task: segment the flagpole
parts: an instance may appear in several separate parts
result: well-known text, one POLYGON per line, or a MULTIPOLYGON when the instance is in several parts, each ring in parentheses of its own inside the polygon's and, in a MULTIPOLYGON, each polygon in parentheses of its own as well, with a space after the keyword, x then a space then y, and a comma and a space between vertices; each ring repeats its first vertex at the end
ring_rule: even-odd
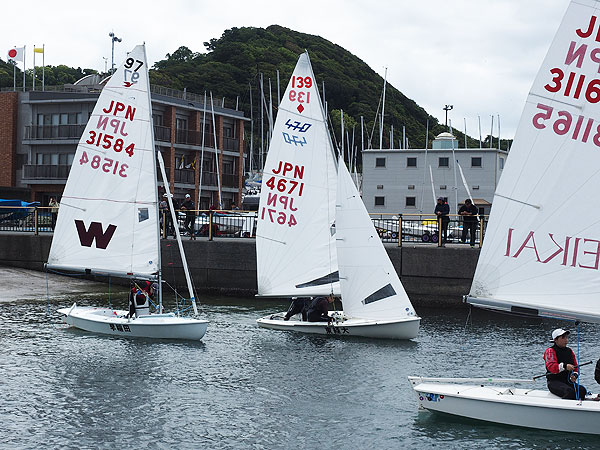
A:
POLYGON ((36 47, 34 43, 33 52, 33 85, 32 90, 35 91, 35 82, 36 74, 35 65, 35 61, 36 47))
POLYGON ((23 50, 23 61, 24 65, 23 70, 23 92, 25 92, 26 88, 26 76, 25 78, 26 65, 25 60, 26 62, 26 45, 24 45, 23 50))
POLYGON ((42 49, 43 61, 43 65, 42 70, 43 68, 42 74, 43 72, 42 85, 42 91, 45 91, 45 45, 44 43, 42 49))
POLYGON ((16 92, 16 61, 13 60, 13 91, 16 92))

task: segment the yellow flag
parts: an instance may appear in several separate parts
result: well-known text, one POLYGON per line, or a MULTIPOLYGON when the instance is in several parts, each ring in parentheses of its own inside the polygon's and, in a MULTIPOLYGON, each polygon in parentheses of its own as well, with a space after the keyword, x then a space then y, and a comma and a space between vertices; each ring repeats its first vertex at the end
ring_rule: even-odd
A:
POLYGON ((44 48, 40 48, 34 47, 34 52, 37 53, 44 53, 44 48))

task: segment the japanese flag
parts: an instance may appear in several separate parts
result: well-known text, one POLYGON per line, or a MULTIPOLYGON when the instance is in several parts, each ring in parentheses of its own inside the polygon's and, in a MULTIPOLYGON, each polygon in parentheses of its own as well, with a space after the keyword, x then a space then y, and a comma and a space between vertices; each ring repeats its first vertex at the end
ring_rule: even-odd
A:
POLYGON ((24 55, 24 47, 18 48, 17 47, 10 49, 8 52, 8 60, 19 61, 23 61, 24 55))

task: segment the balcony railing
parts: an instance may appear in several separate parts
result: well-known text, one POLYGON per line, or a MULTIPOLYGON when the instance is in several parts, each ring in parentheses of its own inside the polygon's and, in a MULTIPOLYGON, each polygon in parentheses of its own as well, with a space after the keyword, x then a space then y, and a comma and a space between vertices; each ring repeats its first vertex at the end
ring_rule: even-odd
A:
POLYGON ((177 183, 195 184, 195 171, 192 169, 175 169, 175 173, 174 180, 177 183))
MULTIPOLYGON (((202 146, 202 132, 193 130, 178 129, 176 132, 175 142, 180 144, 184 144, 202 146)), ((204 147, 214 148, 214 135, 210 132, 206 132, 204 135, 204 147)))
POLYGON ((168 127, 154 125, 154 130, 155 140, 160 141, 166 142, 170 142, 171 138, 171 129, 168 127))
POLYGON ((239 139, 224 137, 223 140, 223 149, 229 151, 235 151, 235 152, 239 151, 239 139))
POLYGON ((24 179, 52 179, 67 180, 71 165, 24 165, 24 179))
POLYGON ((79 140, 84 131, 86 125, 82 124, 78 124, 76 125, 33 125, 25 127, 25 139, 39 140, 60 139, 74 139, 79 140))

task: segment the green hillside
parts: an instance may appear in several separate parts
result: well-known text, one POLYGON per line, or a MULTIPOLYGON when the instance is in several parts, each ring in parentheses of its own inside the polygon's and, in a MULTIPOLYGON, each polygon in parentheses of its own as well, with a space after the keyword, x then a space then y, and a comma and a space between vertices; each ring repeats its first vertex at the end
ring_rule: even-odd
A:
MULTIPOLYGON (((272 88, 273 104, 277 107, 277 69, 280 77, 280 90, 283 94, 300 53, 308 50, 320 91, 325 83, 325 94, 336 141, 340 139, 340 109, 344 111, 345 122, 350 133, 355 125, 355 144, 360 150, 360 116, 364 118, 365 147, 368 147, 368 135, 372 133, 372 147, 379 147, 379 125, 376 119, 383 87, 383 79, 358 57, 339 46, 318 36, 301 33, 274 24, 265 29, 249 27, 227 29, 221 37, 204 43, 205 52, 195 52, 183 46, 156 63, 150 72, 151 83, 199 94, 207 91, 212 92, 218 105, 225 97, 227 106, 232 107, 239 101, 239 108, 250 116, 250 91, 252 96, 255 144, 260 134, 258 118, 260 114, 260 73, 263 77, 267 104, 269 98, 268 83, 270 78, 272 88)), ((384 147, 389 147, 390 127, 394 127, 394 147, 398 148, 404 125, 410 148, 423 148, 425 143, 426 125, 429 119, 429 142, 440 132, 445 131, 445 127, 399 90, 388 84, 386 89, 384 147)), ((69 83, 96 71, 59 65, 46 67, 45 77, 47 86, 69 83)), ((0 60, 0 88, 13 88, 13 66, 0 60)), ((461 147, 465 137, 459 130, 453 130, 461 147)), ((22 85, 22 72, 17 68, 17 86, 22 85)), ((32 72, 29 68, 26 73, 28 87, 32 82, 32 72)), ((478 141, 468 138, 470 147, 478 146, 478 141)), ((37 67, 38 83, 41 83, 41 68, 37 67)), ((502 141, 502 148, 506 147, 508 141, 502 141)))

